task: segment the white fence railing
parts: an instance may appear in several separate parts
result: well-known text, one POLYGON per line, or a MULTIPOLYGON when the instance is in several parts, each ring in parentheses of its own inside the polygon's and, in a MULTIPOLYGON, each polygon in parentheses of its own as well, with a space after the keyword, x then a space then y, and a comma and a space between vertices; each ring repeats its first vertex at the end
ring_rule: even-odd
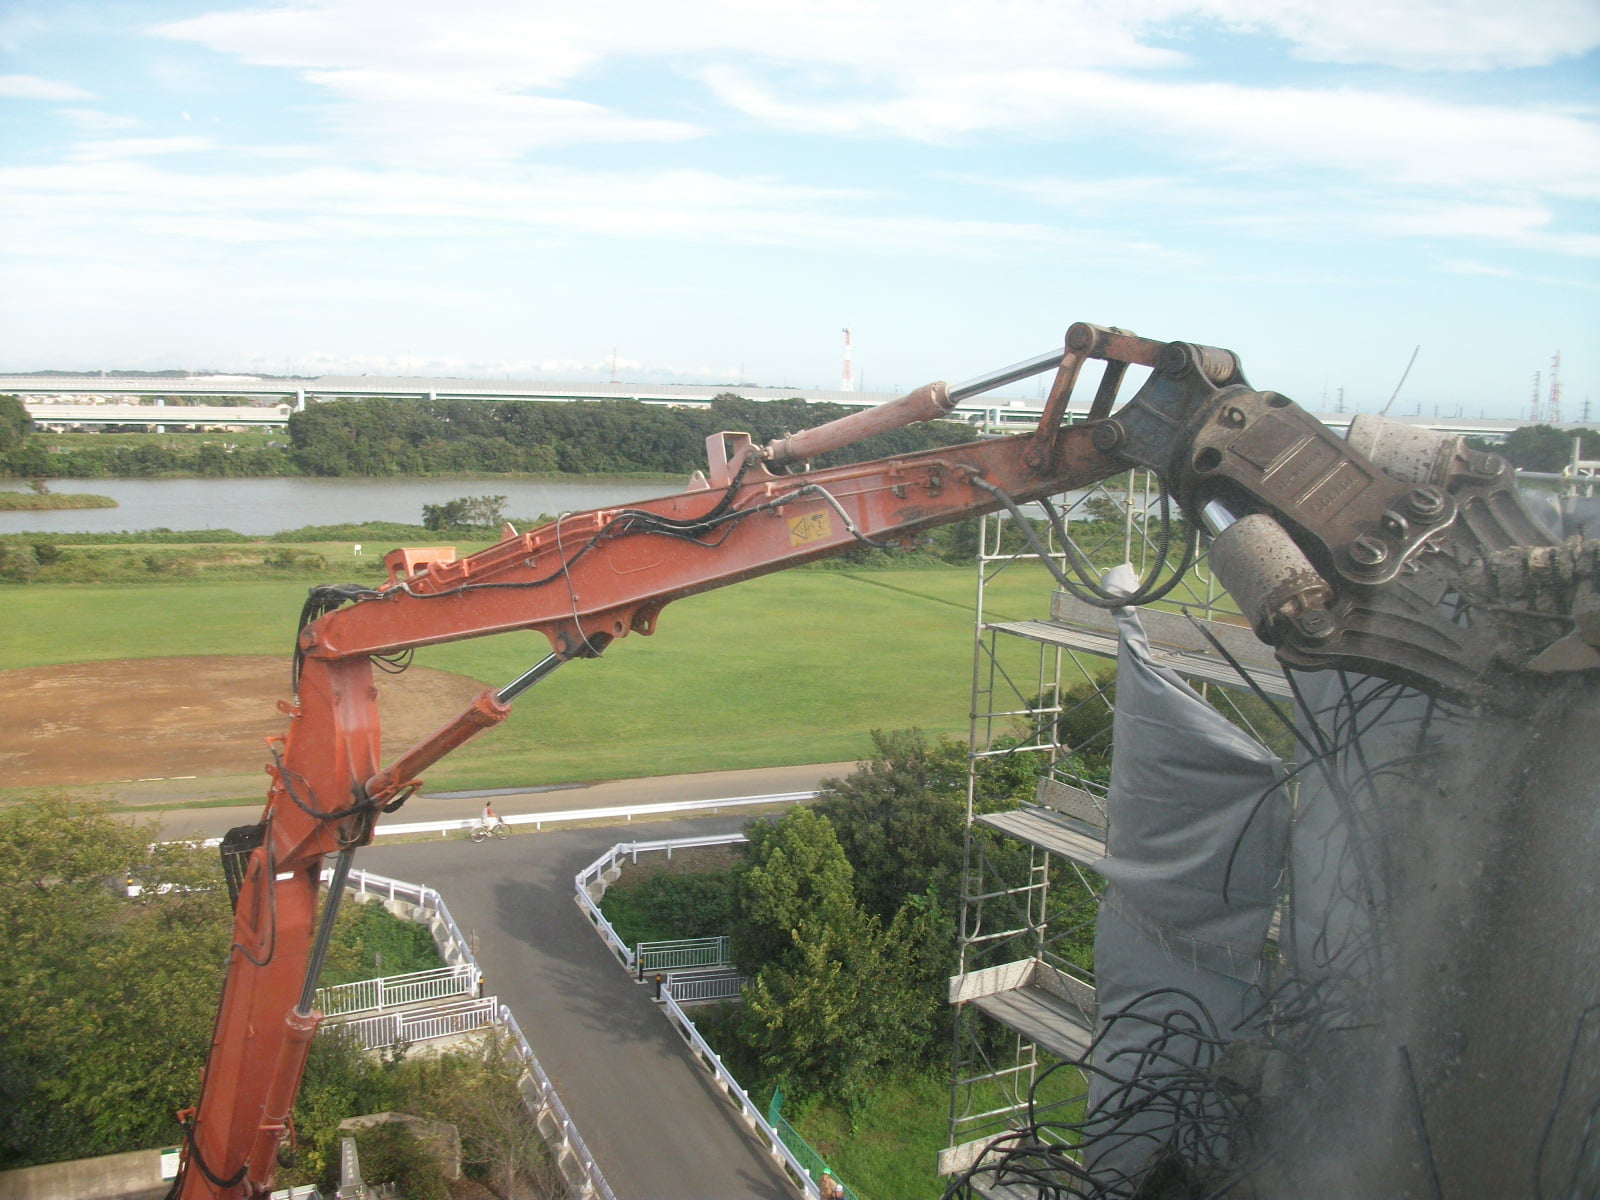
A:
MULTIPOLYGON (((507 1057, 522 1069, 521 1093, 575 1200, 616 1200, 613 1193, 508 1007, 489 997, 485 1002, 490 1005, 490 1018, 481 1028, 497 1025, 506 1033, 507 1057)), ((428 924, 446 960, 466 966, 474 979, 481 978, 476 958, 437 890, 357 869, 350 872, 346 888, 359 895, 370 895, 415 906, 420 921, 428 924)), ((332 871, 324 871, 325 883, 332 871)))
POLYGON ((663 982, 663 993, 669 992, 680 1003, 733 1000, 741 997, 742 989, 747 977, 734 971, 684 974, 669 974, 663 982))
POLYGON ((624 859, 637 863, 640 853, 663 852, 670 858, 674 850, 744 843, 747 839, 742 833, 717 835, 685 839, 647 841, 617 844, 575 876, 575 896, 580 908, 595 926, 603 941, 630 971, 638 971, 634 949, 622 940, 601 911, 599 904, 609 883, 617 877, 624 859))
MULTIPOLYGON (((694 976, 668 976, 661 986, 660 1001, 673 1025, 738 1110, 746 1123, 761 1139, 774 1157, 808 1198, 818 1197, 817 1185, 705 1040, 681 1007, 680 1000, 726 998, 737 995, 743 979, 731 973, 696 983, 694 976), (691 995, 701 988, 731 990, 727 996, 691 995)), ((743 834, 617 844, 575 876, 575 898, 606 943, 629 970, 637 970, 635 951, 622 941, 600 910, 599 903, 609 883, 619 875, 624 860, 636 862, 641 853, 661 852, 669 857, 676 850, 747 842, 743 834)))
POLYGON ((507 1034, 507 1058, 523 1068, 521 1088, 525 1104, 534 1112, 540 1132, 552 1150, 563 1172, 581 1198, 596 1197, 600 1200, 616 1199, 558 1096, 553 1085, 539 1063, 509 1008, 501 1006, 498 1015, 499 1024, 507 1034))
MULTIPOLYGON (((477 965, 467 940, 453 919, 438 892, 432 888, 383 876, 357 868, 350 871, 346 882, 347 889, 359 896, 375 896, 393 903, 397 902, 411 905, 416 911, 415 920, 428 926, 448 965, 470 965, 478 978, 477 965)), ((322 872, 323 883, 328 883, 332 873, 329 867, 322 872)))
MULTIPOLYGON (((815 790, 691 801, 684 801, 509 815, 501 818, 508 826, 532 825, 536 831, 547 825, 586 821, 608 822, 620 819, 630 823, 636 817, 658 817, 677 813, 698 812, 716 813, 722 810, 796 803, 816 798, 815 790)), ((480 816, 467 818, 422 822, 380 824, 373 830, 374 836, 412 835, 422 833, 438 833, 442 838, 454 832, 465 831, 480 823, 480 816)), ((221 845, 221 837, 182 842, 194 848, 214 849, 221 845)))
POLYGON ((494 1024, 499 1005, 496 997, 484 997, 418 1010, 401 1010, 369 1016, 339 1017, 330 1018, 330 1024, 350 1032, 365 1049, 374 1050, 472 1033, 494 1024))
POLYGON ((713 937, 643 942, 635 948, 635 965, 640 978, 649 973, 661 971, 670 972, 696 968, 712 968, 729 964, 729 938, 725 935, 713 937))
POLYGON ((425 971, 358 981, 321 988, 316 992, 316 1008, 329 1017, 347 1016, 462 996, 470 996, 474 989, 477 974, 468 963, 425 971))
MULTIPOLYGON (((585 821, 611 821, 619 819, 630 822, 636 817, 654 817, 677 813, 696 812, 715 813, 727 809, 796 803, 817 797, 815 790, 691 801, 684 801, 509 815, 502 818, 509 826, 532 825, 536 831, 547 825, 585 821)), ((379 825, 374 832, 380 836, 437 832, 444 836, 453 831, 471 829, 481 818, 474 816, 466 819, 379 825)))
POLYGON ((670 990, 664 986, 661 997, 662 1006, 674 1026, 706 1069, 739 1111, 741 1116, 765 1143, 769 1152, 787 1172, 808 1198, 819 1196, 818 1188, 802 1164, 784 1143, 778 1133, 723 1064, 720 1058, 705 1041, 670 990))

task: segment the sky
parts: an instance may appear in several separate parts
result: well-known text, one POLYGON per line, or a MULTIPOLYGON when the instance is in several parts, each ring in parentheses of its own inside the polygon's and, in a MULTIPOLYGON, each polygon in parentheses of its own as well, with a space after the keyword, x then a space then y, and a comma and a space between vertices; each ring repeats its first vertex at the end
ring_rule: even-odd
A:
POLYGON ((847 328, 857 388, 899 393, 936 378, 959 382, 1060 347, 1067 326, 1081 320, 1237 350, 1251 382, 1317 409, 1523 418, 1548 411, 1553 357, 1560 353, 1561 416, 1600 422, 1600 0, 944 0, 676 0, 308 0, 238 4, 176 0, 0 0, 0 370, 117 368, 839 387, 847 328))

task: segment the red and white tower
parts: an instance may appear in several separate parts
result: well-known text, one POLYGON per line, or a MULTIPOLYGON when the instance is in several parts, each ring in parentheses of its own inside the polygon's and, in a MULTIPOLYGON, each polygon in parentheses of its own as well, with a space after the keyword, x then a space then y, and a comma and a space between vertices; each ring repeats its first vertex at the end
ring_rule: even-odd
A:
POLYGON ((846 392, 852 391, 854 387, 852 373, 851 342, 851 336, 849 328, 843 328, 844 343, 842 375, 842 390, 846 392))

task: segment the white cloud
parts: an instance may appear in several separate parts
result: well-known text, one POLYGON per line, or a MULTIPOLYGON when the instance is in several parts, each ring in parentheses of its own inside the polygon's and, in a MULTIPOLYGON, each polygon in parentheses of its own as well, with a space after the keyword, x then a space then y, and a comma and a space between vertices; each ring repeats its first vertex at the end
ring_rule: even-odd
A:
POLYGON ((728 175, 687 168, 619 173, 536 168, 469 178, 425 169, 379 169, 323 164, 272 172, 189 172, 159 156, 202 149, 203 138, 111 140, 85 144, 72 165, 0 169, 0 227, 7 227, 13 248, 40 243, 81 247, 111 230, 175 242, 283 243, 344 248, 390 241, 544 236, 736 246, 770 246, 982 261, 1043 253, 1099 262, 1130 258, 1182 261, 1153 238, 1034 221, 875 212, 881 198, 855 189, 796 185, 778 177, 728 175))
POLYGON ((724 101, 760 119, 806 132, 885 134, 929 140, 989 129, 1049 139, 1066 146, 1104 135, 1121 138, 1130 150, 1164 163, 1183 160, 1248 171, 1314 168, 1405 187, 1525 190, 1582 199, 1600 199, 1600 125, 1571 113, 1541 107, 1454 103, 1398 92, 1349 88, 1267 87, 1224 82, 1195 83, 1082 70, 1049 71, 1020 68, 996 75, 972 72, 941 78, 886 100, 825 100, 811 106, 784 96, 749 73, 730 69, 707 72, 706 79, 724 101))
POLYGON ((1226 83, 1162 85, 1122 79, 1090 78, 1067 82, 1063 96, 1096 105, 1098 118, 1148 130, 1152 137, 1181 138, 1201 156, 1235 166, 1271 169, 1284 164, 1323 167, 1408 185, 1447 187, 1514 186, 1600 199, 1600 125, 1565 114, 1532 107, 1454 104, 1400 93, 1350 89, 1262 88, 1226 83))
MULTIPOLYGON (((927 6, 910 0, 616 0, 606 6, 552 0, 212 0, 217 10, 128 38, 114 68, 92 77, 101 98, 38 75, 0 77, 0 95, 57 101, 62 122, 40 122, 24 167, 0 168, 0 240, 27 274, 28 302, 56 296, 64 330, 76 305, 168 312, 192 330, 213 314, 203 309, 218 277, 251 281, 227 302, 292 330, 283 343, 327 345, 313 307, 351 322, 374 316, 371 349, 391 349, 388 327, 411 321, 466 343, 462 365, 493 360, 495 336, 525 346, 526 326, 499 330, 528 288, 527 303, 548 305, 547 361, 589 362, 593 327, 721 311, 713 347, 683 349, 682 360, 730 358, 750 301, 730 300, 749 277, 782 279, 761 306, 793 304, 797 313, 893 292, 915 275, 918 336, 950 318, 940 281, 994 281, 981 318, 1010 337, 1018 309, 1053 279, 1045 307, 1066 292, 1142 329, 1181 302, 1182 279, 1307 282, 1305 297, 1326 296, 1328 275, 1360 288, 1373 263, 1426 275, 1446 255, 1512 269, 1520 279, 1594 264, 1593 201, 1600 198, 1600 123, 1575 69, 1487 77, 1481 90, 1465 72, 1556 63, 1591 50, 1600 40, 1597 0, 1018 0, 927 6)), ((1453 276, 1443 305, 1470 290, 1453 276)))
MULTIPOLYGON (((532 147, 576 142, 679 139, 697 134, 694 125, 659 111, 633 114, 564 96, 597 69, 672 71, 726 78, 732 64, 758 63, 765 74, 780 72, 792 84, 797 70, 834 92, 849 94, 887 79, 893 92, 902 73, 936 76, 975 65, 1003 72, 1021 55, 1066 63, 1077 57, 1084 23, 1096 26, 1094 58, 1107 66, 1156 67, 1181 61, 1172 51, 1144 46, 1117 24, 1097 21, 1094 3, 1038 4, 1016 0, 982 9, 953 6, 932 11, 910 1, 750 4, 737 0, 704 0, 687 8, 637 0, 601 6, 483 0, 450 6, 393 0, 326 0, 312 5, 213 13, 156 27, 160 36, 196 42, 246 62, 292 70, 329 97, 326 116, 365 151, 408 147, 451 157, 516 158, 532 147)), ((899 120, 917 136, 938 136, 946 127, 937 112, 908 111, 899 120)), ((907 96, 915 107, 927 106, 924 95, 907 96)))
POLYGON ((73 144, 68 150, 67 158, 79 161, 93 161, 208 152, 216 148, 211 138, 196 136, 172 136, 164 137, 96 139, 73 144))
MULTIPOLYGON (((317 107, 352 161, 510 163, 554 145, 685 141, 710 133, 711 114, 668 113, 659 87, 642 89, 639 113, 580 94, 598 72, 671 71, 702 84, 725 109, 764 125, 809 135, 873 137, 945 144, 997 133, 1071 146, 1105 135, 1148 146, 1153 160, 1270 171, 1304 166, 1408 186, 1500 190, 1509 183, 1538 194, 1600 199, 1600 127, 1584 114, 1531 105, 1457 103, 1400 90, 1399 80, 1381 87, 1275 87, 1228 81, 1200 82, 1181 50, 1183 32, 1203 25, 1264 32, 1284 39, 1308 59, 1464 68, 1550 62, 1600 44, 1600 7, 1591 0, 1530 0, 1513 10, 1495 0, 1199 0, 999 0, 990 4, 933 6, 890 0, 864 5, 847 0, 690 0, 689 7, 634 0, 603 6, 475 0, 446 9, 426 0, 318 0, 312 3, 209 14, 160 26, 160 35, 200 43, 251 63, 291 69, 325 98, 317 107)), ((1216 77, 1229 64, 1203 64, 1216 77)))
POLYGON ((699 134, 692 125, 675 121, 630 117, 584 101, 497 90, 475 81, 407 77, 385 70, 308 71, 307 80, 324 86, 348 103, 330 107, 331 123, 345 134, 350 144, 361 146, 362 156, 408 161, 432 154, 454 160, 515 157, 535 148, 576 143, 685 140, 699 134))
POLYGON ((1591 0, 1523 0, 1511 5, 1499 0, 1363 0, 1341 4, 1318 0, 1200 0, 1172 5, 1174 16, 1188 9, 1232 28, 1267 31, 1289 42, 1298 56, 1309 60, 1465 71, 1540 66, 1583 55, 1600 44, 1600 7, 1591 0))
POLYGON ((1588 232, 1564 232, 1556 230, 1554 216, 1545 206, 1535 203, 1472 204, 1462 203, 1422 207, 1381 217, 1374 224, 1385 232, 1437 240, 1496 244, 1580 258, 1600 259, 1600 234, 1588 232))
POLYGON ((1451 274, 1520 281, 1536 284, 1542 287, 1576 289, 1587 292, 1600 293, 1600 276, 1592 275, 1586 278, 1574 275, 1563 276, 1544 274, 1536 274, 1503 266, 1487 264, 1476 260, 1447 257, 1439 260, 1439 268, 1451 274))
POLYGON ((74 108, 64 108, 59 110, 60 114, 73 124, 84 130, 96 133, 107 132, 134 127, 140 123, 138 119, 124 115, 104 112, 96 109, 74 108))
POLYGON ((0 75, 0 98, 54 101, 67 101, 93 99, 93 94, 73 84, 22 74, 10 75, 0 75))

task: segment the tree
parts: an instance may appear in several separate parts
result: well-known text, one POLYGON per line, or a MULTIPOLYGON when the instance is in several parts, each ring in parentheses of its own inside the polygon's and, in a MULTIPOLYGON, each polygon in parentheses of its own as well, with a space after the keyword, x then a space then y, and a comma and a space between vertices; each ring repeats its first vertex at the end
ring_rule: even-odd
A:
MULTIPOLYGON (((211 1037, 231 937, 232 915, 217 855, 182 845, 155 844, 155 823, 133 823, 113 814, 107 804, 36 793, 0 810, 0 923, 8 938, 0 972, 0 1169, 168 1145, 178 1138, 173 1113, 192 1103, 211 1037), (137 897, 128 895, 130 877, 140 885, 137 897)), ((307 1183, 337 1158, 336 1124, 346 1117, 385 1109, 400 1059, 373 1060, 348 1039, 326 1029, 314 1042, 296 1119, 307 1183)), ((371 977, 371 949, 380 944, 402 971, 430 940, 425 930, 388 915, 379 904, 343 906, 330 962, 358 978, 371 977)), ((412 960, 437 966, 437 953, 412 960)))
POLYGON ((41 477, 49 473, 46 469, 47 452, 44 442, 34 434, 32 422, 21 399, 14 395, 2 395, 0 399, 0 474, 18 477, 41 477))
POLYGON ((363 1180, 373 1184, 393 1184, 406 1200, 449 1200, 449 1190, 438 1164, 422 1141, 403 1123, 391 1121, 356 1129, 354 1133, 363 1180))
POLYGON ((741 1024, 768 1081, 781 1080, 795 1098, 826 1096, 850 1103, 862 1095, 882 1063, 874 990, 868 981, 881 982, 880 939, 858 914, 853 928, 841 929, 803 918, 791 932, 791 948, 781 958, 765 964, 745 987, 741 1024))
MULTIPOLYGON (((294 1110, 296 1144, 294 1167, 283 1174, 280 1183, 290 1185, 318 1182, 331 1187, 340 1172, 340 1122, 350 1117, 394 1110, 398 1071, 404 1054, 392 1054, 380 1060, 370 1056, 347 1030, 325 1026, 312 1041, 294 1110)), ((376 1177, 374 1182, 388 1182, 376 1177)))
POLYGON ((935 755, 920 730, 871 731, 876 754, 845 779, 823 779, 816 811, 830 821, 844 853, 855 873, 857 896, 869 912, 888 923, 906 898, 932 889, 947 894, 961 865, 965 827, 965 756, 935 755))
POLYGON ((854 875, 827 819, 804 807, 795 807, 775 823, 763 819, 747 827, 750 846, 746 865, 736 874, 733 951, 736 962, 750 978, 738 1024, 740 1035, 769 1079, 784 1078, 795 1095, 850 1094, 860 1088, 877 1058, 864 1034, 861 980, 881 948, 879 931, 854 897, 854 875))
POLYGON ((494 528, 501 524, 507 499, 505 495, 460 497, 438 505, 422 505, 422 523, 428 529, 441 531, 458 528, 494 528))
POLYGON ((735 961, 746 974, 754 974, 794 953, 794 933, 804 924, 816 936, 846 935, 856 929, 859 919, 854 893, 854 873, 828 821, 807 807, 796 806, 775 823, 764 819, 747 826, 748 858, 735 879, 735 917, 732 936, 735 961))
POLYGON ((795 1098, 825 1095, 853 1107, 881 1074, 899 1072, 939 1051, 934 1031, 943 1011, 943 993, 954 945, 954 927, 934 890, 907 898, 887 926, 854 898, 854 873, 827 818, 797 806, 774 825, 763 820, 751 828, 750 864, 737 875, 734 955, 750 978, 734 1031, 769 1083, 781 1079, 795 1098))
POLYGON ((5 468, 27 439, 32 429, 32 422, 22 401, 15 395, 0 395, 0 468, 5 468))
POLYGON ((0 926, 7 930, 7 950, 0 963, 0 1168, 167 1144, 174 1139, 173 1112, 190 1102, 208 1043, 232 924, 215 857, 152 844, 152 829, 114 818, 106 805, 38 794, 0 811, 0 926), (140 897, 130 898, 124 883, 132 871, 144 886, 140 897))
POLYGON ((1121 526, 1125 519, 1125 511, 1121 504, 1103 491, 1098 491, 1088 497, 1083 503, 1083 511, 1088 520, 1095 522, 1107 522, 1121 526))
POLYGON ((491 1029, 473 1051, 421 1058, 406 1062, 396 1075, 394 1098, 397 1108, 455 1124, 461 1137, 463 1164, 506 1200, 529 1195, 554 1196, 566 1194, 548 1159, 543 1142, 522 1097, 519 1085, 520 1067, 508 1053, 505 1035, 491 1029))
POLYGON ((1538 424, 1520 427, 1510 432, 1499 446, 1486 448, 1496 450, 1519 469, 1543 472, 1559 472, 1571 461, 1574 437, 1580 438, 1582 458, 1593 458, 1600 454, 1600 433, 1589 429, 1561 430, 1549 425, 1538 424))

